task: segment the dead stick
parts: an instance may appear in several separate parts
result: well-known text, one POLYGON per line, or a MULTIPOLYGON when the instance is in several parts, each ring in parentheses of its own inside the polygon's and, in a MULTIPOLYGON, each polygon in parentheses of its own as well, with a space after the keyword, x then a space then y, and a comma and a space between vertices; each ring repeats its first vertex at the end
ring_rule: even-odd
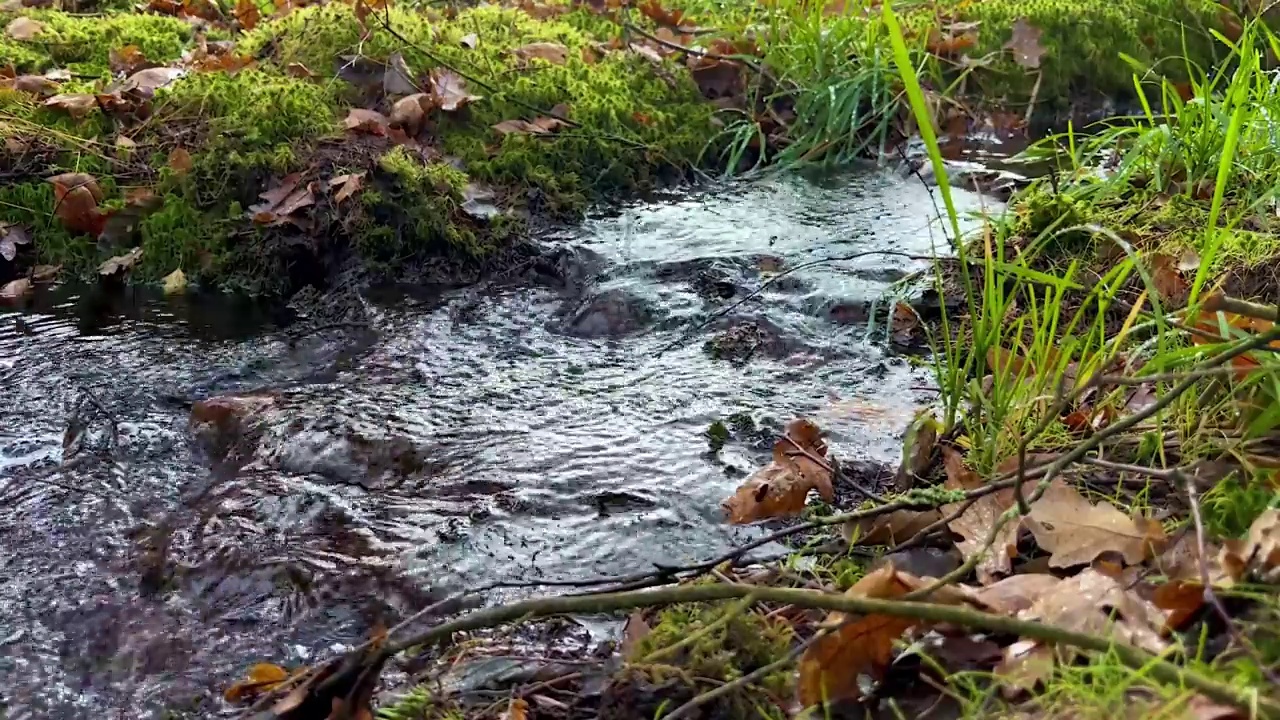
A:
POLYGON ((1110 652, 1128 667, 1136 669, 1164 684, 1194 688, 1209 698, 1273 720, 1280 720, 1280 702, 1263 696, 1258 688, 1230 686, 1134 647, 1117 643, 1112 639, 959 606, 858 597, 820 591, 721 583, 708 585, 688 585, 641 591, 584 596, 556 596, 530 599, 475 611, 388 646, 382 653, 388 657, 415 646, 426 646, 447 642, 454 634, 498 626, 512 621, 567 614, 602 613, 682 603, 719 601, 754 595, 762 601, 830 611, 886 615, 932 623, 944 623, 1072 646, 1095 652, 1110 652))

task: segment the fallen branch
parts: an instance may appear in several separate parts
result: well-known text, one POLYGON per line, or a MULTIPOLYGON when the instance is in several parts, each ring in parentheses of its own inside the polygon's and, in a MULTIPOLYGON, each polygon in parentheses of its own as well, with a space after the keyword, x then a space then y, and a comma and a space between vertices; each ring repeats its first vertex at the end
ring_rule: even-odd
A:
POLYGON ((1191 688, 1218 702, 1233 706, 1258 717, 1280 720, 1280 702, 1264 696, 1258 688, 1237 687, 1220 682, 1139 649, 1106 638, 958 606, 857 597, 822 591, 763 587, 740 584, 699 584, 640 591, 581 596, 562 596, 535 598, 479 610, 387 646, 381 654, 384 659, 416 646, 428 646, 448 642, 454 634, 499 626, 508 622, 577 613, 605 613, 681 603, 722 601, 755 595, 760 601, 850 613, 879 614, 934 623, 943 623, 1077 647, 1084 650, 1113 653, 1122 663, 1164 684, 1191 688))

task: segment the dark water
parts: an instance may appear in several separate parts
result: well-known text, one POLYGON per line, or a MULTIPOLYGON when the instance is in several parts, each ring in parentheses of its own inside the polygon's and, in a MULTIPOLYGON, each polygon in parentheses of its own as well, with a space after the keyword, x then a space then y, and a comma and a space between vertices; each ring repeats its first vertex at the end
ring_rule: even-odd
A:
MULTIPOLYGON (((712 420, 745 412, 768 430, 804 414, 826 429, 838 457, 894 459, 900 431, 928 394, 928 371, 884 355, 882 336, 868 337, 865 305, 922 262, 881 255, 801 270, 668 352, 659 352, 693 324, 755 287, 774 269, 818 258, 882 249, 924 254, 944 242, 925 187, 894 173, 868 172, 824 181, 777 179, 634 206, 547 238, 567 282, 521 284, 441 292, 381 293, 366 300, 364 328, 335 328, 300 337, 251 306, 209 301, 104 301, 55 293, 30 312, 0 314, 0 660, 0 693, 10 718, 145 718, 194 707, 218 712, 217 693, 250 662, 302 663, 361 639, 375 619, 413 611, 444 590, 501 581, 578 578, 706 557, 755 532, 722 524, 718 504, 766 454, 739 442, 711 458, 703 433, 712 420), (186 400, 264 387, 280 392, 256 451, 240 472, 215 482, 187 427, 186 400), (715 333, 744 322, 756 351, 745 364, 711 358, 702 346, 715 333), (68 453, 115 457, 32 480, 63 457, 63 434, 71 411, 86 428, 68 453), (158 566, 138 534, 164 520, 173 526, 158 566), (387 451, 404 463, 369 464, 387 451)), ((959 193, 966 208, 978 208, 977 196, 959 193)))

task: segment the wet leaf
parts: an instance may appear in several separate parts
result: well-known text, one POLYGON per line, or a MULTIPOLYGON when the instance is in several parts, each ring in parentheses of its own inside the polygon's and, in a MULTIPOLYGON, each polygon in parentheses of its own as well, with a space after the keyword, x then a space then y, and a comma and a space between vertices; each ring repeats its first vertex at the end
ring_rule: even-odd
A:
POLYGON ((1040 596, 1032 606, 1017 615, 1021 619, 1042 622, 1078 632, 1104 637, 1156 653, 1163 651, 1167 644, 1158 634, 1165 621, 1165 616, 1160 610, 1114 579, 1091 568, 1086 568, 1075 576, 1064 580, 1040 596))
POLYGON ((1040 61, 1047 51, 1040 44, 1042 33, 1039 28, 1031 24, 1027 18, 1021 16, 1013 23, 1011 39, 1003 47, 1012 51, 1016 63, 1022 67, 1029 69, 1035 69, 1040 67, 1040 61))
POLYGON ((17 17, 8 23, 6 27, 6 35, 14 40, 23 41, 28 41, 32 40, 44 30, 45 24, 39 21, 26 17, 17 17))
POLYGON ((540 59, 558 65, 566 64, 568 49, 564 44, 548 42, 535 42, 517 48, 512 51, 515 56, 523 60, 540 59))
POLYGON ((537 117, 532 122, 518 119, 504 121, 494 125, 493 129, 503 135, 512 134, 547 135, 566 125, 561 119, 549 117, 537 117))
POLYGON ((33 268, 31 274, 31 280, 36 283, 53 281, 61 270, 63 265, 49 265, 38 265, 33 268))
POLYGON ((528 702, 521 698, 512 698, 509 702, 507 709, 503 715, 501 720, 527 720, 529 713, 529 706, 528 702))
POLYGON ((167 160, 167 164, 177 175, 181 176, 186 174, 192 169, 193 165, 192 159, 190 153, 185 149, 180 147, 172 150, 169 154, 167 160))
POLYGON ((344 201, 348 199, 361 189, 366 172, 362 171, 357 173, 352 173, 335 177, 329 181, 329 186, 339 188, 334 197, 335 204, 339 205, 344 201))
POLYGON ((930 468, 933 453, 937 442, 939 423, 931 411, 926 410, 918 413, 907 429, 904 439, 902 460, 899 466, 895 480, 895 488, 902 493, 913 488, 918 478, 930 468))
POLYGON ((43 102, 44 106, 62 110, 66 112, 75 118, 82 118, 92 111, 98 108, 97 98, 93 94, 79 93, 54 95, 43 102))
POLYGON ((255 1, 253 0, 237 0, 234 11, 235 18, 241 27, 246 31, 253 30, 258 24, 261 19, 261 13, 255 1))
POLYGON ((11 262, 16 258, 19 245, 31 244, 31 239, 26 229, 19 225, 0 222, 0 257, 7 261, 11 262))
POLYGON ((117 50, 110 50, 109 55, 109 67, 114 74, 125 75, 130 75, 155 66, 154 62, 150 63, 137 45, 127 45, 117 50))
POLYGON ((936 510, 916 511, 903 509, 872 518, 848 522, 842 527, 845 539, 857 545, 894 545, 902 543, 933 524, 942 520, 944 516, 936 510))
POLYGON ((470 217, 480 220, 488 220, 500 215, 502 211, 495 203, 496 194, 490 187, 473 182, 466 184, 463 194, 463 201, 459 209, 470 217))
POLYGON ((390 122, 389 118, 381 113, 373 110, 352 107, 344 121, 345 128, 355 132, 376 135, 386 135, 390 122))
POLYGON ((1106 501, 1093 505, 1076 490, 1060 480, 1054 480, 1042 497, 1032 505, 1026 523, 1040 547, 1051 553, 1050 567, 1061 568, 1087 564, 1104 553, 1117 553, 1130 565, 1141 563, 1164 548, 1166 536, 1159 522, 1141 517, 1130 518, 1106 501))
POLYGON ((395 52, 388 59, 382 82, 383 92, 387 95, 397 95, 402 96, 411 95, 422 91, 413 80, 413 75, 401 53, 395 52))
POLYGON ((1205 602, 1204 588, 1200 582, 1172 581, 1156 587, 1150 596, 1153 605, 1166 613, 1166 621, 1161 631, 1166 633, 1179 629, 1198 613, 1205 602))
POLYGON ((139 262, 143 255, 143 247, 137 247, 122 255, 113 257, 103 262, 99 268, 99 274, 103 276, 110 276, 122 272, 126 272, 131 269, 139 262))
POLYGON ((645 619, 643 611, 638 609, 631 613, 624 625, 622 631, 622 638, 619 649, 621 654, 624 658, 630 659, 642 640, 651 632, 651 628, 645 619))
POLYGON ((920 326, 921 322, 919 316, 914 309, 905 303, 899 301, 894 304, 890 319, 890 329, 894 341, 900 344, 905 345, 910 343, 915 330, 920 326))
POLYGON ((828 502, 835 500, 830 465, 824 467, 827 447, 817 426, 805 419, 797 419, 788 424, 785 437, 774 444, 772 462, 748 478, 735 493, 722 503, 731 523, 742 524, 768 518, 793 515, 803 511, 809 490, 817 490, 822 498, 828 502))
POLYGON ((224 699, 231 703, 243 703, 248 702, 270 691, 288 678, 290 674, 285 669, 270 663, 259 663, 250 667, 246 673, 245 679, 237 682, 227 689, 224 694, 224 699))
POLYGON ((1001 662, 994 668, 993 673, 1007 690, 1006 695, 1013 698, 1018 694, 1031 691, 1050 676, 1055 666, 1055 659, 1053 651, 1050 647, 1033 640, 1021 640, 1011 644, 1005 648, 1001 662))
POLYGON ((78 233, 86 233, 96 236, 102 229, 105 217, 98 207, 104 196, 94 177, 84 173, 65 173, 45 179, 54 186, 55 202, 54 214, 68 230, 78 233))
POLYGON ((435 105, 445 112, 455 112, 468 105, 481 99, 481 96, 472 95, 467 91, 464 79, 456 73, 446 68, 434 68, 431 73, 435 105))
POLYGON ((185 293, 187 288, 187 280, 185 274, 179 267, 163 278, 163 292, 167 295, 175 295, 185 293))
POLYGON ((33 289, 33 285, 31 280, 25 277, 13 280, 0 287, 0 300, 10 301, 19 300, 25 297, 31 293, 33 289))
MULTIPOLYGON (((983 555, 976 568, 978 579, 984 586, 1012 571, 1012 558, 1017 554, 1017 537, 1022 524, 1015 520, 1004 524, 991 547, 986 548, 986 540, 1004 512, 1014 505, 1015 501, 1012 489, 1006 489, 977 498, 959 517, 948 523, 948 527, 964 539, 955 545, 967 560, 977 554, 983 555)), ((976 473, 964 466, 960 453, 945 445, 942 451, 947 478, 945 488, 957 490, 973 490, 983 486, 983 480, 976 473)), ((964 506, 964 502, 945 505, 941 508, 943 515, 949 515, 960 510, 964 506)))
POLYGON ((474 33, 470 33, 465 35, 460 39, 459 44, 466 49, 475 49, 478 45, 479 40, 477 34, 474 33))
POLYGON ((1051 575, 1036 573, 1023 573, 1004 578, 999 581, 973 591, 974 599, 980 604, 995 612, 1010 615, 1015 615, 1033 606, 1040 598, 1054 590, 1063 580, 1051 575))

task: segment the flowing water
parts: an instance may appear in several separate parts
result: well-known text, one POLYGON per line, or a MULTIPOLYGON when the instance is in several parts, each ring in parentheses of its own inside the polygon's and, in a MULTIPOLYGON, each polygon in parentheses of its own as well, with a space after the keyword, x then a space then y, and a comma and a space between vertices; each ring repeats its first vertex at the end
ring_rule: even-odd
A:
MULTIPOLYGON (((381 292, 364 299, 363 324, 299 333, 278 316, 227 300, 107 299, 53 292, 26 311, 0 313, 0 654, 0 715, 9 718, 157 718, 198 706, 200 714, 220 711, 218 693, 251 662, 304 663, 363 639, 373 622, 410 613, 445 591, 495 581, 581 578, 709 557, 759 530, 724 525, 718 503, 767 458, 767 442, 736 439, 714 456, 703 433, 717 419, 744 413, 769 432, 800 414, 820 423, 838 457, 894 460, 904 425, 929 395, 927 371, 885 354, 883 329, 869 336, 866 306, 905 274, 928 264, 897 256, 871 256, 798 270, 701 330, 686 332, 778 271, 806 261, 875 250, 926 253, 944 242, 927 189, 897 173, 868 171, 819 181, 792 177, 737 185, 621 208, 543 238, 558 278, 446 291, 381 292), (275 392, 242 468, 216 474, 188 426, 190 400, 250 390, 275 392), (743 324, 733 335, 741 358, 713 358, 703 343, 743 324), (89 460, 57 473, 69 415, 75 424, 67 455, 89 460), (164 552, 141 540, 156 524, 167 525, 164 552)), ((962 208, 976 209, 979 197, 961 192, 962 208)))

